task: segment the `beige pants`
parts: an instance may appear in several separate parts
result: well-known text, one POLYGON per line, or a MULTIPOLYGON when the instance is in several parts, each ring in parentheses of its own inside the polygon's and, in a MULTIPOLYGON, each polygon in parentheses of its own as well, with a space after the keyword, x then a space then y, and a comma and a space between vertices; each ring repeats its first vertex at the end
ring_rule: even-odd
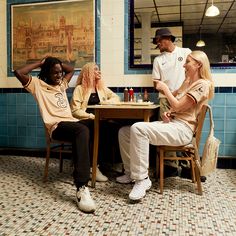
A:
POLYGON ((119 131, 119 141, 120 151, 126 174, 130 174, 132 179, 137 180, 142 180, 148 176, 149 160, 149 143, 156 146, 165 145, 170 145, 177 146, 189 144, 192 140, 193 134, 192 130, 188 126, 182 122, 174 120, 174 121, 167 123, 163 123, 162 121, 148 122, 138 122, 132 125, 131 127, 129 126, 122 127, 119 131))

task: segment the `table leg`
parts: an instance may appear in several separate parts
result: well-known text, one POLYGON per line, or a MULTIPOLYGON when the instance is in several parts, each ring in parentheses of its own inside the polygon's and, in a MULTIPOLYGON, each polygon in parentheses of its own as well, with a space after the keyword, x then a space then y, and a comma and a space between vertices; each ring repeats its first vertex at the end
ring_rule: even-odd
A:
POLYGON ((145 122, 149 122, 150 120, 150 112, 148 110, 144 110, 144 120, 145 122))
POLYGON ((100 113, 98 109, 96 109, 95 112, 94 129, 94 136, 93 157, 92 174, 92 187, 95 188, 96 178, 96 170, 97 164, 98 152, 99 136, 99 125, 100 117, 100 113))

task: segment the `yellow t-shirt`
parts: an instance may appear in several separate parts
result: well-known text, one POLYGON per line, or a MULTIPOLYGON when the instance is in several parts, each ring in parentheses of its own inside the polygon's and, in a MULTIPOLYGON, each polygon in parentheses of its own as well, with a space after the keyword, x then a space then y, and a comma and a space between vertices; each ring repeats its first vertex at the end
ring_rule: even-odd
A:
POLYGON ((26 90, 30 92, 34 97, 38 103, 41 115, 44 123, 50 135, 52 134, 53 130, 55 130, 58 124, 63 121, 69 121, 76 122, 79 120, 72 116, 71 111, 66 92, 66 90, 68 87, 68 83, 65 78, 60 85, 54 86, 50 85, 46 83, 40 79, 31 77, 28 83, 24 86, 26 90))

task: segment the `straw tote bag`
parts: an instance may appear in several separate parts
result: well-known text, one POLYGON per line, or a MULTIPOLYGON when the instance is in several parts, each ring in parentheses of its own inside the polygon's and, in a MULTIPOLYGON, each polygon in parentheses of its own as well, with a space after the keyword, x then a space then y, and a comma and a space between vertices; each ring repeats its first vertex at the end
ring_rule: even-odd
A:
POLYGON ((210 106, 208 106, 209 113, 210 117, 210 131, 205 144, 204 146, 203 153, 201 161, 201 176, 205 176, 209 174, 215 170, 216 168, 217 163, 220 140, 215 137, 214 136, 214 125, 212 111, 210 106))

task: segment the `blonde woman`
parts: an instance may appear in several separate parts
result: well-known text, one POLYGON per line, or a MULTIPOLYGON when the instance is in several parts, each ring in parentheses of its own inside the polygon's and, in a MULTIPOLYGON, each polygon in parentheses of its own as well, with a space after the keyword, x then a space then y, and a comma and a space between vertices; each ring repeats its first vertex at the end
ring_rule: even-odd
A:
MULTIPOLYGON (((120 101, 119 96, 107 87, 106 87, 101 78, 101 73, 98 66, 92 62, 84 65, 78 77, 77 81, 77 85, 74 90, 70 105, 71 105, 72 115, 80 120, 80 122, 88 126, 90 130, 90 136, 91 142, 93 135, 94 115, 93 110, 87 108, 88 105, 103 104, 108 104, 117 103, 120 101)), ((96 181, 108 181, 107 177, 105 176, 97 168, 97 172, 96 181)), ((103 141, 104 136, 99 139, 103 141)))
POLYGON ((124 127, 119 130, 119 142, 121 155, 124 165, 125 173, 126 174, 117 178, 117 182, 122 183, 128 183, 135 181, 134 186, 128 197, 132 200, 141 200, 145 195, 147 190, 151 188, 152 183, 148 176, 149 152, 149 144, 156 145, 172 145, 174 146, 185 145, 191 142, 196 128, 197 120, 197 115, 201 112, 201 108, 203 104, 207 103, 209 99, 213 98, 214 94, 214 86, 210 71, 210 65, 207 55, 201 51, 193 51, 188 56, 184 65, 186 75, 186 79, 181 87, 176 92, 172 93, 169 89, 166 84, 161 81, 155 81, 154 86, 157 90, 161 91, 167 98, 171 108, 168 112, 164 112, 162 119, 164 120, 147 123, 148 122, 140 122, 136 123, 130 127, 124 127))

